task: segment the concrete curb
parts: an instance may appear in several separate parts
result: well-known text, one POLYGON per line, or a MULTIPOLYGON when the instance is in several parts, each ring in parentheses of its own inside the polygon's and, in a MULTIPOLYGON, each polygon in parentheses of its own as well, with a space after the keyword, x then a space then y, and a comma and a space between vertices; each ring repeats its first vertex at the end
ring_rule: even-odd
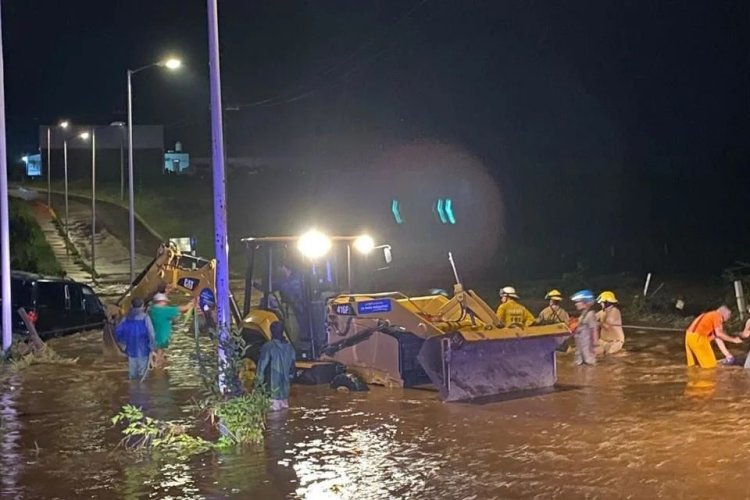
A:
MULTIPOLYGON (((167 241, 135 211, 134 217, 150 234, 160 241, 167 241)), ((123 210, 129 213, 129 210, 127 206, 104 199, 97 198, 97 203, 105 203, 123 210)), ((73 198, 90 201, 91 197, 77 193, 69 192, 68 194, 69 198, 73 198)), ((50 194, 60 195, 64 196, 64 191, 52 190, 51 189, 50 194)), ((41 189, 35 188, 32 190, 42 193, 47 193, 47 189, 41 189)))

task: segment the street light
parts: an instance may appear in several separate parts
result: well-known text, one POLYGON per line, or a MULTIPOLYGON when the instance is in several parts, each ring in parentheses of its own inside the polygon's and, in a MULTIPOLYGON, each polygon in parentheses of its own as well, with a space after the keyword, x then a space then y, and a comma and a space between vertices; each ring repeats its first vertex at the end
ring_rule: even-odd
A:
MULTIPOLYGON (((68 173, 67 150, 67 141, 72 137, 64 137, 63 142, 64 168, 64 193, 65 215, 65 226, 66 246, 66 254, 68 251, 68 246, 67 241, 69 241, 69 208, 68 185, 68 173)), ((57 125, 64 130, 66 130, 70 127, 70 122, 66 120, 63 120, 57 125)))
MULTIPOLYGON (((51 131, 52 127, 47 125, 47 166, 48 196, 48 208, 51 208, 51 131)), ((69 124, 69 122, 64 120, 59 123, 58 126, 66 130, 69 124)))
POLYGON ((92 156, 91 201, 91 276, 94 283, 96 282, 95 261, 95 244, 96 222, 96 128, 92 128, 91 132, 81 132, 78 137, 86 142, 91 137, 92 156))
POLYGON ((182 64, 181 60, 176 58, 170 58, 160 63, 159 64, 159 65, 165 67, 170 70, 175 70, 181 68, 182 64))
POLYGON ((120 187, 121 201, 124 201, 124 153, 124 148, 125 136, 127 124, 120 121, 110 122, 110 126, 120 128, 122 132, 120 139, 120 165, 121 183, 120 187))
POLYGON ((128 186, 129 208, 129 246, 130 282, 132 283, 135 279, 135 233, 134 200, 134 174, 133 159, 134 155, 133 144, 133 115, 132 92, 132 76, 147 69, 157 66, 166 68, 171 71, 179 69, 182 65, 181 60, 174 58, 168 58, 133 70, 127 69, 128 116, 127 124, 128 132, 128 186))

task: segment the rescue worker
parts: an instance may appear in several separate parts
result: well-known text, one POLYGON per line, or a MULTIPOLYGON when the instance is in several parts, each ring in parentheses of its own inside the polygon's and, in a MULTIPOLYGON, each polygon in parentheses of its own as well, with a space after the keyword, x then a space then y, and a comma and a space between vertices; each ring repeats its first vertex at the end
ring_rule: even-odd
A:
POLYGON ((154 360, 153 365, 158 368, 163 367, 166 361, 165 356, 165 351, 168 347, 172 336, 172 322, 181 315, 193 309, 194 303, 190 302, 182 306, 173 306, 168 304, 169 300, 166 294, 162 293, 158 293, 154 295, 152 303, 148 310, 149 315, 153 324, 155 335, 155 350, 153 356, 154 360))
POLYGON ((517 302, 518 297, 515 288, 509 286, 501 289, 500 292, 501 302, 497 309, 496 314, 504 326, 510 326, 516 324, 524 326, 530 326, 535 320, 534 316, 530 312, 530 311, 521 304, 517 302))
POLYGON ((595 314, 599 325, 599 336, 595 351, 597 355, 609 355, 614 354, 622 350, 625 338, 622 326, 622 317, 619 308, 617 307, 618 301, 615 294, 611 291, 603 291, 596 299, 597 303, 601 305, 602 309, 595 314))
POLYGON ((573 295, 570 299, 574 302, 576 309, 581 313, 574 331, 575 353, 574 361, 576 365, 596 365, 596 356, 594 350, 594 344, 596 340, 597 324, 596 315, 593 309, 594 303, 594 294, 589 290, 581 290, 573 295))
MULTIPOLYGON (((750 338, 750 317, 745 324, 744 330, 740 334, 740 338, 745 339, 750 338)), ((744 369, 750 369, 750 353, 748 353, 744 365, 744 369)), ((750 305, 748 305, 747 308, 748 313, 750 313, 750 305)))
POLYGON ((143 309, 144 304, 142 299, 134 298, 131 303, 131 308, 127 315, 116 328, 115 333, 117 342, 125 345, 125 352, 128 356, 129 372, 129 378, 138 380, 143 378, 148 368, 150 355, 154 348, 154 329, 150 319, 143 309))
POLYGON ((716 310, 704 313, 695 318, 686 331, 685 344, 687 366, 693 366, 697 364, 702 368, 714 368, 717 363, 711 344, 712 339, 721 339, 725 341, 738 344, 742 342, 740 338, 727 335, 724 331, 723 324, 731 318, 731 310, 723 305, 716 310))
POLYGON ((272 290, 279 293, 284 305, 283 312, 288 333, 293 342, 305 341, 309 340, 308 328, 306 323, 307 313, 304 297, 304 280, 302 274, 294 270, 286 263, 282 263, 279 269, 280 278, 272 282, 272 290))
POLYGON ((281 322, 275 321, 270 325, 271 339, 262 346, 256 370, 255 386, 258 387, 265 383, 269 391, 271 402, 271 411, 278 411, 289 407, 288 401, 296 354, 293 347, 288 343, 284 336, 284 328, 281 322))
POLYGON ((549 300, 549 305, 539 313, 539 315, 536 320, 536 324, 545 325, 560 323, 568 324, 570 317, 568 313, 561 306, 563 298, 561 292, 556 289, 552 289, 545 295, 545 299, 549 300))

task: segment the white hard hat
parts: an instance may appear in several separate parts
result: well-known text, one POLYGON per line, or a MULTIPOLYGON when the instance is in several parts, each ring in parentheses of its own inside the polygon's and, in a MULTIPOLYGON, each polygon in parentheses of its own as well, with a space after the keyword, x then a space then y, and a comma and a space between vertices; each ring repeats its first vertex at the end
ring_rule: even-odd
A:
POLYGON ((156 293, 158 294, 155 294, 152 300, 154 301, 152 302, 168 302, 168 298, 165 294, 161 293, 156 293))
POLYGON ((506 286, 507 287, 503 287, 500 291, 500 295, 503 296, 508 296, 514 298, 519 298, 516 291, 514 287, 506 286))

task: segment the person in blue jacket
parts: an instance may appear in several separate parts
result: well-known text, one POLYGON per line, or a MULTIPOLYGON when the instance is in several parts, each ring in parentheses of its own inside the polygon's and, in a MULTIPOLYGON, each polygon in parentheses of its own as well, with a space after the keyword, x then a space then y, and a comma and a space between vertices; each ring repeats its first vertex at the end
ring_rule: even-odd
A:
POLYGON ((269 391, 271 400, 271 411, 277 411, 288 407, 290 388, 296 355, 294 349, 284 336, 284 329, 281 322, 275 321, 270 326, 272 338, 262 346, 256 370, 255 386, 257 387, 265 383, 269 391))
POLYGON ((129 379, 142 379, 148 367, 150 355, 154 348, 154 329, 151 320, 144 310, 144 304, 142 299, 136 298, 131 301, 131 308, 126 317, 120 322, 115 331, 117 342, 125 345, 125 349, 129 362, 129 379))

